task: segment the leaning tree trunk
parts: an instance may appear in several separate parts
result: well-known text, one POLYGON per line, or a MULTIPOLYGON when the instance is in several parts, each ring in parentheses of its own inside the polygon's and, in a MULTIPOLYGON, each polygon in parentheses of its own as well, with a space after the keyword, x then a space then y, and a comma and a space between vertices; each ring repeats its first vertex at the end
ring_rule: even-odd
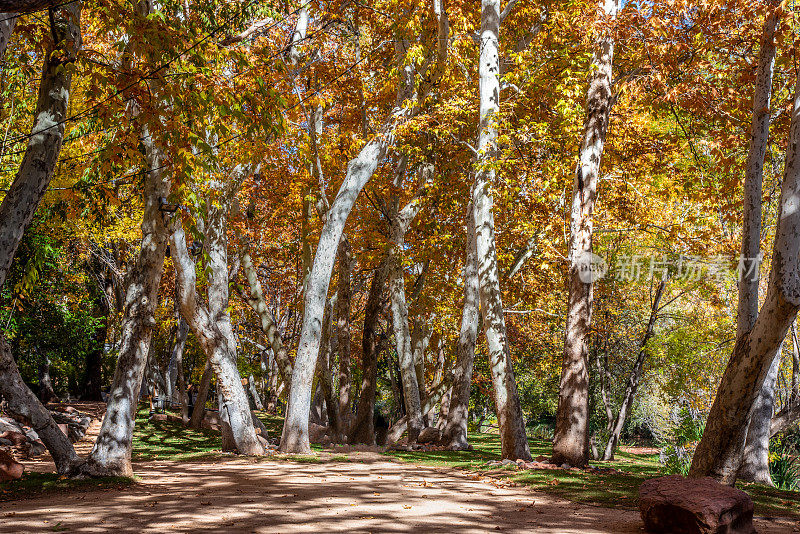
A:
POLYGON ((247 396, 237 368, 236 340, 230 324, 228 287, 227 246, 227 207, 212 207, 206 234, 210 272, 208 295, 208 308, 199 304, 197 297, 195 265, 187 249, 183 226, 178 219, 170 240, 173 259, 176 267, 176 281, 182 313, 209 359, 217 377, 217 385, 220 398, 220 418, 241 455, 263 455, 263 447, 257 438, 247 396))
MULTIPOLYGON (((156 325, 155 315, 168 238, 164 215, 161 210, 162 201, 170 194, 170 181, 163 171, 165 156, 157 141, 150 134, 150 126, 143 124, 141 140, 145 151, 144 195, 144 211, 141 225, 142 237, 139 255, 126 278, 126 290, 118 356, 106 411, 98 437, 88 459, 89 472, 97 475, 112 476, 117 475, 132 476, 131 456, 133 431, 139 394, 153 332, 156 325)), ((145 1, 139 1, 136 8, 140 15, 147 16, 152 12, 152 5, 145 1)), ((160 79, 154 79, 150 85, 150 90, 155 93, 154 98, 158 98, 163 84, 160 79)))
POLYGON ((482 0, 482 17, 480 63, 480 116, 477 169, 472 194, 474 211, 481 308, 483 312, 483 321, 489 354, 496 410, 500 429, 502 457, 508 459, 531 459, 508 344, 499 281, 491 186, 495 178, 494 162, 496 151, 497 130, 494 121, 499 108, 499 52, 500 0, 482 0))
MULTIPOLYGON (((308 418, 311 402, 311 388, 321 341, 320 337, 326 298, 338 246, 347 219, 359 194, 383 159, 393 139, 397 120, 386 131, 368 143, 354 159, 349 162, 346 176, 328 213, 323 226, 306 288, 303 322, 291 382, 287 409, 280 446, 281 452, 300 453, 309 453, 308 418)), ((404 114, 399 111, 395 111, 396 117, 404 114)))
MULTIPOLYGON (((780 10, 775 4, 765 18, 754 94, 750 144, 745 174, 744 193, 743 233, 741 251, 742 272, 739 281, 739 294, 736 338, 740 338, 752 330, 758 313, 758 302, 761 225, 763 166, 769 136, 770 106, 776 46, 774 41, 776 28, 780 17, 780 10)), ((751 415, 739 476, 746 481, 772 485, 768 464, 769 434, 770 422, 774 406, 774 389, 777 372, 776 368, 773 380, 768 379, 762 386, 751 415)), ((780 352, 773 358, 779 363, 780 352)))
POLYGON ((611 427, 611 434, 607 443, 602 459, 606 461, 614 460, 614 452, 640 383, 644 361, 648 353, 647 344, 654 334, 655 325, 660 309, 660 303, 666 284, 666 280, 662 279, 657 287, 651 306, 651 311, 645 333, 639 346, 639 351, 633 367, 629 376, 627 385, 619 411, 611 427))
POLYGON ((51 454, 56 465, 57 472, 62 475, 73 475, 83 462, 77 455, 70 441, 54 421, 50 413, 23 382, 13 358, 10 347, 5 339, 0 336, 0 395, 5 399, 7 411, 14 416, 27 421, 35 430, 51 454))
POLYGON ((480 319, 479 306, 479 290, 473 209, 471 203, 467 211, 467 229, 466 253, 463 273, 464 285, 464 298, 460 334, 457 347, 457 359, 453 374, 453 382, 447 421, 442 433, 442 444, 454 450, 470 450, 470 445, 467 436, 470 394, 476 343, 480 319))
POLYGON ((377 330, 381 311, 383 307, 383 295, 385 288, 387 276, 387 262, 385 258, 375 270, 372 279, 365 308, 362 336, 362 381, 355 419, 351 428, 350 439, 351 444, 375 445, 374 413, 377 378, 378 357, 380 342, 377 330))
POLYGON ((147 169, 144 182, 145 208, 141 227, 143 236, 139 255, 133 267, 127 276, 127 286, 121 330, 121 342, 106 413, 96 442, 88 460, 91 473, 107 476, 132 476, 132 468, 130 461, 136 408, 152 335, 155 325, 155 313, 167 244, 167 231, 164 220, 164 216, 160 210, 161 200, 168 196, 170 187, 169 181, 161 171, 163 155, 145 129, 142 137, 147 153, 147 169))
MULTIPOLYGON (((3 286, 17 249, 51 180, 62 145, 71 88, 72 65, 82 44, 80 29, 81 1, 57 6, 51 9, 51 32, 53 41, 44 57, 35 118, 21 165, 8 192, 0 205, 0 288, 3 286)), ((67 437, 60 431, 47 410, 23 382, 6 340, 0 334, 0 395, 6 400, 9 413, 29 420, 52 455, 59 473, 72 474, 81 463, 67 437)), ((10 34, 13 24, 8 21, 2 23, 2 29, 10 34)), ((3 51, 8 37, 4 35, 3 51)))
POLYGON ((735 483, 740 461, 740 452, 745 440, 748 422, 754 403, 776 354, 800 308, 800 234, 797 230, 800 225, 800 139, 800 77, 798 75, 786 158, 768 288, 765 300, 751 332, 739 339, 724 373, 708 418, 703 436, 695 452, 690 471, 691 476, 711 476, 727 484, 735 483))
MULTIPOLYGON (((568 305, 565 332, 565 342, 552 459, 554 463, 581 467, 587 464, 589 457, 589 380, 587 360, 591 326, 593 291, 591 273, 586 271, 592 253, 593 215, 601 162, 610 113, 614 100, 612 92, 612 74, 614 43, 612 36, 605 34, 600 40, 593 62, 586 102, 586 114, 580 150, 580 161, 574 177, 570 232, 568 283, 568 305)), ((607 17, 615 17, 617 8, 616 0, 605 0, 605 13, 607 17)))
MULTIPOLYGON (((420 386, 409 324, 408 309, 405 293, 405 274, 402 264, 402 251, 404 247, 404 238, 414 217, 419 211, 420 202, 416 199, 410 203, 400 212, 397 205, 399 200, 396 196, 391 221, 391 243, 388 258, 388 282, 393 328, 398 356, 404 397, 408 431, 407 444, 415 443, 422 429, 422 416, 420 386)), ((402 163, 398 167, 404 169, 407 156, 401 156, 402 163)), ((402 186, 402 176, 394 185, 402 186)))

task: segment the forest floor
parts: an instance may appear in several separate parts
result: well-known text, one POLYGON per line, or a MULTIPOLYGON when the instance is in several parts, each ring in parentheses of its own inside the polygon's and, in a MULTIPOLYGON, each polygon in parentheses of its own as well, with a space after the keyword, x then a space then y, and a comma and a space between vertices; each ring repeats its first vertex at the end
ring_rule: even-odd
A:
MULTIPOLYGON (((48 473, 55 469, 46 458, 26 463, 27 476, 14 487, 0 483, 0 522, 0 532, 104 532, 112 529, 122 532, 309 532, 332 531, 375 532, 461 532, 624 533, 643 532, 634 499, 639 476, 650 477, 648 450, 622 453, 615 469, 573 470, 517 470, 513 465, 500 468, 486 463, 497 459, 496 436, 474 435, 475 452, 459 453, 448 451, 383 452, 345 448, 326 449, 311 456, 274 455, 253 460, 220 453, 219 437, 209 432, 186 431, 165 423, 149 423, 143 417, 138 422, 134 450, 136 480, 110 479, 87 485, 86 481, 60 480, 48 473)), ((758 532, 800 533, 797 493, 780 492, 781 499, 756 504, 758 532)), ((100 423, 96 420, 85 439, 76 444, 80 454, 87 454, 100 423)), ((271 431, 279 424, 279 419, 264 417, 271 431)), ((535 457, 541 444, 532 442, 535 457)))

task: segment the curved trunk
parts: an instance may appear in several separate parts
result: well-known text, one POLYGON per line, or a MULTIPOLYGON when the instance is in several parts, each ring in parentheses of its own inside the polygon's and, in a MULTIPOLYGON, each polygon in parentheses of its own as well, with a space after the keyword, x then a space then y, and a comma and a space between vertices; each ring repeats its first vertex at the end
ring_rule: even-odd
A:
POLYGON ((281 452, 300 453, 309 453, 308 417, 311 403, 311 388, 321 341, 321 330, 325 304, 337 248, 348 217, 360 192, 372 176, 394 138, 394 124, 387 132, 370 141, 348 165, 347 174, 329 211, 323 226, 306 288, 303 321, 290 387, 287 411, 283 429, 280 448, 281 452))
POLYGON ((482 14, 480 66, 480 116, 477 170, 472 192, 474 211, 481 308, 483 312, 483 323, 487 341, 494 392, 495 405, 500 429, 502 458, 511 459, 531 459, 508 346, 499 282, 491 187, 496 174, 491 164, 495 158, 497 131, 494 123, 495 115, 499 110, 499 49, 500 0, 482 0, 482 14))
POLYGON ((176 271, 176 281, 182 313, 209 359, 217 377, 217 390, 220 397, 220 413, 224 437, 228 430, 237 450, 243 455, 260 455, 265 451, 257 438, 247 397, 237 366, 236 340, 232 331, 228 310, 228 280, 226 231, 227 211, 224 206, 211 209, 206 235, 210 272, 207 309, 198 303, 195 276, 195 264, 188 252, 182 224, 177 219, 171 238, 171 248, 176 271))
MULTIPOLYGON (((589 458, 589 378, 587 360, 591 329, 593 290, 591 273, 587 269, 592 252, 593 218, 600 167, 611 108, 614 101, 612 90, 612 75, 614 40, 609 34, 600 39, 593 63, 586 103, 586 114, 580 151, 580 161, 574 177, 571 215, 568 282, 568 305, 565 332, 565 342, 552 459, 554 463, 585 467, 589 458)), ((605 0, 605 16, 615 18, 617 9, 616 0, 605 0)))
POLYGON ((138 398, 155 323, 155 311, 158 301, 158 293, 167 245, 167 233, 162 214, 159 209, 161 199, 169 195, 169 182, 160 171, 162 159, 161 151, 155 147, 145 129, 143 137, 148 155, 147 164, 149 171, 145 175, 145 209, 142 224, 142 241, 139 255, 134 266, 128 274, 124 314, 122 319, 120 348, 107 407, 99 435, 89 458, 89 467, 93 473, 106 476, 132 476, 132 468, 130 463, 132 440, 138 398))
POLYGON ((56 465, 57 472, 62 475, 73 475, 83 462, 76 454, 72 445, 68 438, 59 428, 48 411, 25 384, 22 379, 12 356, 10 347, 4 338, 0 336, 0 391, 0 395, 6 400, 6 408, 10 414, 27 421, 35 430, 51 454, 56 465))
MULTIPOLYGON (((759 269, 762 254, 760 249, 761 227, 763 165, 769 136, 770 106, 776 48, 774 40, 780 11, 774 8, 767 14, 764 24, 754 94, 750 142, 744 184, 743 229, 740 266, 737 327, 736 338, 740 338, 752 330, 758 314, 759 269)), ((774 403, 774 389, 778 370, 771 369, 755 401, 749 424, 738 476, 747 481, 772 485, 768 464, 769 429, 774 403)), ((780 350, 775 357, 775 361, 780 362, 780 350)))
POLYGON ((800 198, 800 114, 800 75, 798 77, 788 144, 768 289, 764 302, 751 332, 738 340, 724 373, 708 418, 704 434, 695 452, 690 471, 691 477, 711 476, 727 484, 735 483, 741 457, 740 453, 745 441, 748 421, 756 398, 765 380, 776 353, 787 334, 800 306, 800 235, 797 231, 800 221, 798 202, 800 198))
POLYGON ((406 415, 408 423, 408 444, 415 443, 422 429, 422 414, 419 385, 409 327, 408 316, 408 310, 405 297, 404 275, 399 254, 399 248, 402 244, 392 246, 389 257, 389 289, 394 331, 402 381, 406 415))

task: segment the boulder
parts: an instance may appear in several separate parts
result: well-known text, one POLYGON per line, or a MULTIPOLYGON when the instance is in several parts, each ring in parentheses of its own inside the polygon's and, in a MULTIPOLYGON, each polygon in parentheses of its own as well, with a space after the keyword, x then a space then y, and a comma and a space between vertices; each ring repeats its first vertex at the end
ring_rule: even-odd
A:
POLYGON ((0 434, 0 438, 7 440, 11 442, 12 446, 17 447, 23 447, 27 444, 28 440, 27 436, 21 432, 13 431, 7 431, 0 434))
POLYGON ((218 412, 214 411, 206 411, 203 419, 201 423, 201 428, 214 431, 220 431, 220 420, 218 412))
POLYGON ((326 426, 320 425, 309 421, 308 429, 309 435, 309 441, 312 443, 320 443, 326 435, 328 429, 326 426))
POLYGON ((67 435, 73 444, 83 438, 92 421, 91 417, 76 410, 72 407, 66 407, 61 411, 51 411, 51 415, 58 425, 67 425, 68 429, 67 435), (72 410, 66 411, 69 408, 72 410))
POLYGON ((17 422, 10 418, 4 417, 0 417, 0 434, 11 431, 14 432, 24 433, 21 426, 17 422))
POLYGON ((24 469, 23 465, 18 462, 8 453, 0 449, 0 482, 21 479, 24 469))
POLYGON ((441 432, 437 428, 433 427, 425 427, 420 433, 417 440, 417 443, 422 444, 426 444, 438 442, 441 438, 441 432))
POLYGON ((753 523, 753 504, 749 496, 744 492, 735 488, 723 485, 711 478, 685 478, 680 475, 671 475, 645 481, 639 488, 639 506, 641 516, 647 532, 677 534, 753 534, 756 532, 753 523))

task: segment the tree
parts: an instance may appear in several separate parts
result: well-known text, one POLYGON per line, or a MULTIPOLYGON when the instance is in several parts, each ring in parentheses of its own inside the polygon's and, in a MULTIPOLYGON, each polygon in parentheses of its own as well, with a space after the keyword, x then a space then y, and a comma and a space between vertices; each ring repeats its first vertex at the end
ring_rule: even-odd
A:
POLYGON ((442 433, 442 444, 455 450, 466 450, 470 448, 467 435, 467 427, 469 411, 469 402, 475 353, 475 348, 480 320, 479 303, 479 287, 473 209, 471 204, 466 212, 466 235, 465 258, 463 271, 464 291, 461 325, 457 348, 457 357, 453 373, 452 390, 447 415, 447 421, 442 433))
POLYGON ((479 71, 480 111, 476 169, 472 193, 481 306, 484 329, 488 346, 495 402, 502 444, 502 457, 510 459, 531 459, 509 350, 499 282, 493 210, 492 184, 495 179, 495 171, 492 165, 496 152, 497 129, 494 122, 499 108, 500 84, 499 35, 501 16, 499 0, 482 0, 479 71))
MULTIPOLYGON (((749 150, 745 172, 744 188, 745 192, 741 257, 745 270, 739 281, 738 312, 736 338, 741 338, 753 329, 758 312, 758 293, 759 285, 763 169, 769 134, 770 106, 776 48, 774 43, 776 27, 781 17, 781 8, 773 1, 765 18, 757 69, 749 150)), ((774 389, 780 363, 781 350, 777 350, 773 362, 758 396, 750 418, 739 477, 746 481, 772 485, 768 457, 770 436, 769 432, 774 403, 774 389)))
MULTIPOLYGON (((570 228, 568 287, 569 292, 565 336, 564 352, 553 446, 552 463, 583 467, 588 462, 589 418, 589 379, 587 362, 589 338, 591 330, 593 292, 591 274, 586 272, 587 261, 592 255, 593 214, 596 200, 600 168, 611 108, 614 103, 612 88, 612 71, 615 39, 605 30, 599 38, 592 66, 586 102, 586 114, 580 148, 579 163, 574 176, 570 228)), ((617 0, 604 0, 604 15, 611 20, 617 15, 617 0)))
POLYGON ((707 421, 704 433, 693 457, 690 476, 711 476, 729 485, 735 482, 741 459, 739 452, 747 434, 747 423, 755 400, 778 350, 786 336, 800 306, 799 270, 800 236, 797 231, 800 219, 797 203, 800 196, 800 154, 797 147, 800 142, 800 78, 798 78, 791 118, 790 138, 786 159, 767 293, 752 330, 737 341, 725 370, 707 421))
MULTIPOLYGON (((144 209, 141 226, 142 238, 138 257, 126 277, 125 303, 121 328, 120 348, 105 413, 99 435, 89 456, 88 467, 93 474, 104 476, 132 476, 131 455, 133 431, 139 394, 153 332, 159 289, 167 246, 168 232, 162 207, 170 192, 171 183, 164 168, 165 155, 157 140, 150 134, 152 117, 140 117, 145 154, 143 195, 144 209)), ((151 13, 152 5, 147 1, 137 3, 137 15, 143 20, 151 13)), ((160 80, 154 80, 149 87, 156 97, 164 86, 160 80)), ((156 117, 154 123, 159 124, 163 117, 156 117)))
MULTIPOLYGON (((15 253, 52 178, 62 145, 71 89, 73 64, 82 45, 80 19, 82 5, 79 1, 53 8, 50 27, 53 40, 44 57, 35 118, 22 161, 13 183, 0 205, 0 288, 5 282, 15 253)), ((67 474, 75 472, 81 464, 69 440, 60 430, 50 414, 23 382, 7 341, 0 334, 0 393, 6 400, 10 412, 31 422, 54 459, 58 473, 67 474)))

